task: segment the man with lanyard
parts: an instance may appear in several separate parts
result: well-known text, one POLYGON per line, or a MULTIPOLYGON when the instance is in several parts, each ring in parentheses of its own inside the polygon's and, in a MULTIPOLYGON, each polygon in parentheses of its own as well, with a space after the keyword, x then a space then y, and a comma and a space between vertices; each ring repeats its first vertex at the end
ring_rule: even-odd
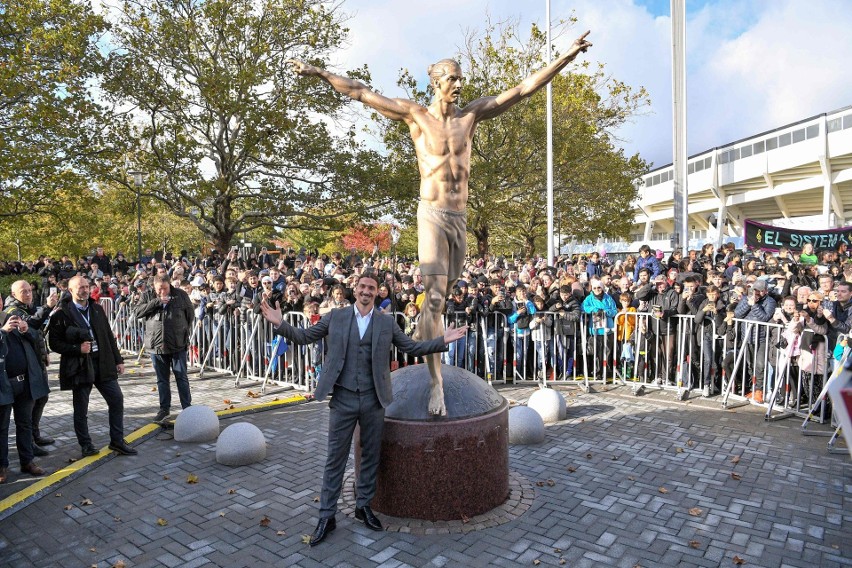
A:
POLYGON ((52 317, 48 329, 48 341, 52 350, 60 354, 59 380, 61 390, 73 390, 73 419, 75 432, 84 457, 99 454, 89 434, 87 419, 89 398, 93 385, 101 393, 108 407, 110 438, 109 449, 123 455, 134 455, 138 452, 124 442, 123 419, 123 395, 117 379, 124 371, 124 364, 102 306, 89 300, 89 282, 84 276, 76 276, 69 281, 70 297, 60 302, 60 307, 52 317))

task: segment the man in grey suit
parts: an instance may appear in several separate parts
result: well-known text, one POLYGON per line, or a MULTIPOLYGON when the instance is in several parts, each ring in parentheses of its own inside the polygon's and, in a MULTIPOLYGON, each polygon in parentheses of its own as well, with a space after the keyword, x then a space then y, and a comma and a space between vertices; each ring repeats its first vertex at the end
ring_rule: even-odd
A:
POLYGON ((443 336, 427 341, 417 342, 406 336, 392 316, 373 309, 379 283, 377 275, 366 273, 360 276, 355 289, 355 306, 335 309, 325 315, 314 325, 306 329, 295 328, 284 322, 280 309, 261 302, 261 309, 265 318, 276 326, 276 333, 299 345, 311 343, 327 337, 327 355, 315 392, 315 398, 321 401, 331 394, 327 457, 321 494, 319 522, 309 544, 318 545, 336 526, 335 515, 356 422, 360 426, 361 460, 357 489, 355 517, 375 531, 384 529, 369 507, 375 493, 385 410, 393 399, 390 375, 390 357, 392 344, 404 352, 419 356, 447 350, 446 345, 464 336, 468 327, 447 328, 443 336))

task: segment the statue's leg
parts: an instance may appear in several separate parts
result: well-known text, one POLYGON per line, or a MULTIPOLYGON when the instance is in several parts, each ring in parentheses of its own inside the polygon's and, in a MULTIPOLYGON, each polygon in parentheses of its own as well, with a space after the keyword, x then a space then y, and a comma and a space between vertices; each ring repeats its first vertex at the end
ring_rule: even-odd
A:
MULTIPOLYGON (((422 339, 430 339, 444 335, 443 314, 446 298, 447 275, 423 275, 425 297, 422 307, 422 311, 418 325, 422 339)), ((426 356, 426 360, 432 382, 429 406, 429 413, 433 415, 446 415, 446 410, 444 401, 443 384, 440 354, 434 353, 426 356)))

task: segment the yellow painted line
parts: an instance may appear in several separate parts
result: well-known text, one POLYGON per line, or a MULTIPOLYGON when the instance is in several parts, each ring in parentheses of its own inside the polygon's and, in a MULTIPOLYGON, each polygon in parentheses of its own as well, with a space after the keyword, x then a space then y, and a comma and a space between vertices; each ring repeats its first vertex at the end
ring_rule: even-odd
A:
MULTIPOLYGON (((97 455, 81 458, 0 501, 0 515, 9 508, 14 507, 48 489, 52 486, 77 473, 101 459, 110 456, 113 452, 105 445, 97 455)), ((299 393, 290 397, 254 405, 250 405, 221 410, 215 413, 220 417, 228 417, 249 412, 257 412, 301 402, 307 402, 307 398, 299 393)), ((125 437, 127 442, 131 443, 152 434, 161 428, 160 424, 150 423, 136 430, 125 437)))
MULTIPOLYGON (((111 454, 112 450, 105 446, 95 455, 82 458, 77 460, 65 467, 45 477, 25 488, 0 501, 0 513, 13 506, 45 490, 68 477, 77 473, 86 467, 111 454)), ((133 442, 159 429, 159 425, 149 424, 135 431, 126 437, 127 442, 133 442)))
POLYGON ((217 416, 222 417, 226 417, 248 411, 257 411, 292 404, 298 402, 306 402, 308 399, 301 394, 297 394, 286 398, 258 404, 225 409, 216 412, 217 416))

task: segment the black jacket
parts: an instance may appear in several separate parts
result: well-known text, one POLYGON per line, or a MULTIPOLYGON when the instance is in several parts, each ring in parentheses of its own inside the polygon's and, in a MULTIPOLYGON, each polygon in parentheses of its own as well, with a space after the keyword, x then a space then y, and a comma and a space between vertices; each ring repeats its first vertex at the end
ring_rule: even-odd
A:
POLYGON ((137 308, 136 317, 145 320, 145 348, 150 352, 156 354, 165 354, 178 352, 187 348, 195 315, 193 305, 187 293, 178 288, 171 287, 171 299, 164 308, 158 296, 137 308))
POLYGON ((60 390, 69 390, 78 385, 105 382, 118 378, 117 365, 124 363, 110 326, 109 321, 102 307, 94 301, 89 301, 89 322, 91 332, 69 297, 60 302, 60 309, 52 315, 48 328, 47 338, 50 349, 61 355, 59 372, 60 390), (80 348, 81 344, 91 340, 92 333, 98 342, 98 352, 82 355, 80 348), (96 357, 99 363, 100 375, 95 377, 92 361, 96 357))

